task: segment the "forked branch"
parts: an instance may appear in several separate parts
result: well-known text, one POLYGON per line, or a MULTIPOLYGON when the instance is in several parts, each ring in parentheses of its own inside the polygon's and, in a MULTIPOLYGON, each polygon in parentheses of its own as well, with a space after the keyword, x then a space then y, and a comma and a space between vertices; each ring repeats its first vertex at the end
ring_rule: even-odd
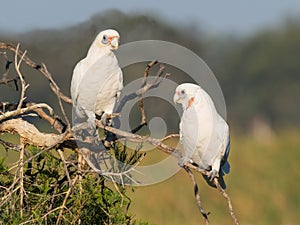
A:
MULTIPOLYGON (((62 205, 55 208, 51 207, 50 211, 60 210, 55 224, 60 224, 63 219, 63 215, 67 208, 66 206, 74 185, 81 179, 80 174, 77 174, 73 180, 67 166, 71 164, 65 158, 62 151, 62 147, 67 147, 78 153, 78 148, 71 127, 69 120, 64 109, 63 102, 71 104, 71 99, 63 94, 44 64, 38 64, 34 62, 23 52, 16 46, 0 42, 0 49, 6 49, 15 53, 15 67, 18 75, 17 79, 16 78, 9 80, 8 76, 9 68, 11 63, 7 63, 6 67, 6 71, 0 81, 0 84, 7 84, 14 81, 17 89, 16 79, 21 82, 21 94, 18 103, 0 103, 0 134, 7 133, 18 134, 21 140, 20 144, 16 144, 0 139, 0 144, 6 148, 20 152, 19 165, 12 184, 9 188, 4 187, 6 193, 0 200, 0 206, 10 199, 13 194, 20 193, 20 214, 22 215, 24 211, 24 196, 27 195, 23 185, 24 179, 24 166, 44 152, 51 149, 55 149, 64 165, 65 178, 69 184, 69 187, 64 195, 64 199, 62 205), (53 92, 57 96, 57 100, 60 106, 64 121, 55 114, 53 108, 47 104, 41 103, 25 102, 28 85, 23 78, 20 68, 22 62, 39 71, 46 77, 53 92), (42 132, 33 124, 23 119, 23 116, 28 116, 31 112, 52 125, 56 131, 52 133, 42 132), (42 149, 33 156, 27 157, 25 150, 26 145, 32 145, 42 149)), ((147 65, 144 73, 143 80, 140 88, 131 94, 124 97, 116 112, 120 112, 128 100, 139 98, 139 107, 141 114, 141 121, 138 127, 130 131, 125 131, 112 127, 104 126, 100 120, 95 121, 97 126, 118 136, 115 142, 123 140, 139 143, 150 143, 167 154, 171 154, 179 159, 181 158, 181 153, 178 149, 171 147, 163 142, 171 138, 178 138, 178 134, 172 134, 166 137, 159 139, 140 135, 136 133, 139 129, 147 124, 146 114, 143 102, 143 94, 156 87, 170 74, 164 73, 165 67, 161 64, 156 75, 152 81, 148 82, 149 70, 159 62, 153 61, 147 65)), ((191 169, 205 175, 210 175, 207 171, 198 168, 191 164, 186 163, 184 168, 189 175, 194 186, 194 192, 200 212, 205 219, 206 224, 209 224, 208 217, 209 214, 203 209, 200 198, 199 189, 191 169)), ((233 219, 235 224, 239 224, 234 212, 229 196, 220 186, 216 177, 214 180, 216 186, 219 191, 227 201, 230 214, 233 219)), ((112 175, 107 172, 106 176, 112 175)), ((48 214, 41 218, 46 218, 48 214)), ((130 168, 135 170, 135 167, 130 168)), ((128 180, 131 177, 127 176, 128 180)))

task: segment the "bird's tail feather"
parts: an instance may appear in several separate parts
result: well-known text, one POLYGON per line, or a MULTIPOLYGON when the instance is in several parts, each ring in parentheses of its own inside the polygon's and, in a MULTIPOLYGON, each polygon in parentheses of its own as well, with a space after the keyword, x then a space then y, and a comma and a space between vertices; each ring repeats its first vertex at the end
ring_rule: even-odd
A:
POLYGON ((223 175, 228 174, 230 171, 230 165, 228 161, 224 161, 226 162, 221 166, 221 171, 223 175))

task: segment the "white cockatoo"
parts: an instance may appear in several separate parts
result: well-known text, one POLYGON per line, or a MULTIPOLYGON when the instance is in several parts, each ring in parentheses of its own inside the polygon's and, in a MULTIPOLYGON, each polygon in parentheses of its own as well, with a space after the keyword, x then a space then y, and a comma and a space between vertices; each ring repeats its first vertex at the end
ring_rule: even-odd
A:
POLYGON ((89 49, 86 57, 76 64, 71 83, 71 94, 73 105, 73 109, 75 113, 75 119, 80 120, 84 119, 93 125, 97 115, 105 119, 108 114, 112 114, 114 106, 120 95, 120 92, 123 87, 123 77, 121 69, 118 64, 118 61, 113 51, 118 49, 120 36, 118 32, 109 28, 99 33, 89 49))
POLYGON ((226 186, 222 176, 226 173, 229 173, 230 166, 227 160, 230 148, 229 128, 225 120, 219 115, 211 98, 200 86, 189 83, 180 84, 176 89, 175 94, 173 99, 175 103, 180 103, 183 109, 183 113, 179 127, 180 131, 180 140, 184 149, 184 157, 179 161, 179 165, 182 166, 187 162, 197 165, 201 169, 209 171, 210 175, 204 177, 208 184, 214 187, 213 179, 218 173, 219 177, 219 182, 224 190, 226 186))

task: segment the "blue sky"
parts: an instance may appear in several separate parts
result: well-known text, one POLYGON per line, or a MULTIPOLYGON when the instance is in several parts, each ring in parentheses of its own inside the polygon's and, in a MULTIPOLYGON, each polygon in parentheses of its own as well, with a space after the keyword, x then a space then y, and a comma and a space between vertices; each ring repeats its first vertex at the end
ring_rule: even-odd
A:
POLYGON ((187 25, 194 24, 213 32, 223 32, 248 33, 255 30, 278 24, 282 19, 288 15, 300 15, 300 0, 254 0, 250 1, 240 0, 214 1, 188 0, 176 1, 150 0, 152 1, 132 0, 114 0, 110 1, 98 0, 74 1, 70 0, 53 0, 49 1, 37 0, 0 0, 0 32, 6 31, 21 32, 32 29, 60 28, 72 25, 88 20, 93 14, 105 11, 111 9, 117 9, 126 13, 150 13, 158 15, 167 20, 176 24, 187 25))

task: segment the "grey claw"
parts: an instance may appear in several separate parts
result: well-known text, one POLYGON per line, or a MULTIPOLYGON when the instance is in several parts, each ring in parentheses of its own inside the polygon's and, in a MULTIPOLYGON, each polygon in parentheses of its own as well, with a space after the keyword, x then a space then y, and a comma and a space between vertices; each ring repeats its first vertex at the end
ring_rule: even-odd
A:
POLYGON ((103 115, 102 113, 101 120, 102 123, 105 127, 107 124, 107 115, 105 112, 103 115))
POLYGON ((180 167, 184 167, 186 161, 187 163, 187 160, 183 157, 179 159, 178 164, 180 167))
POLYGON ((193 161, 192 160, 187 158, 188 157, 181 157, 179 160, 178 164, 180 167, 184 167, 186 162, 188 162, 192 164, 193 164, 193 161))
POLYGON ((219 172, 215 170, 211 170, 213 171, 210 171, 209 177, 211 182, 212 180, 213 182, 213 180, 216 176, 218 173, 219 172))
POLYGON ((101 117, 102 124, 105 126, 112 126, 112 119, 110 114, 104 113, 101 117))

